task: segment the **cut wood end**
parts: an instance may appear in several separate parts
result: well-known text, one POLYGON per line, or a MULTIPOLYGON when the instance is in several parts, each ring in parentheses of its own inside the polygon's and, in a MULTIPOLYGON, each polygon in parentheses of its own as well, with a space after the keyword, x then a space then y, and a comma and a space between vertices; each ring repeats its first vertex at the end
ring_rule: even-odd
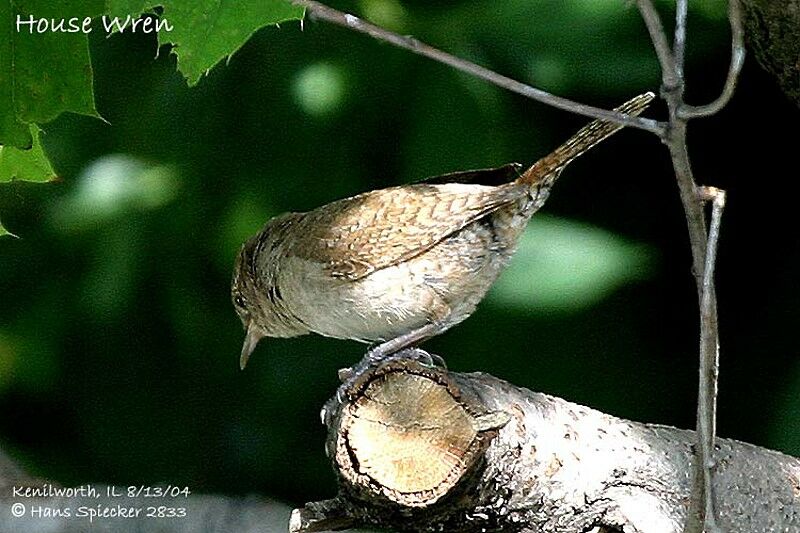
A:
POLYGON ((432 504, 446 494, 471 467, 497 430, 510 419, 506 413, 477 413, 466 404, 455 387, 437 370, 408 361, 378 371, 366 380, 352 402, 343 410, 341 428, 336 448, 336 459, 346 480, 361 487, 367 487, 394 502, 413 507, 422 507, 432 504))

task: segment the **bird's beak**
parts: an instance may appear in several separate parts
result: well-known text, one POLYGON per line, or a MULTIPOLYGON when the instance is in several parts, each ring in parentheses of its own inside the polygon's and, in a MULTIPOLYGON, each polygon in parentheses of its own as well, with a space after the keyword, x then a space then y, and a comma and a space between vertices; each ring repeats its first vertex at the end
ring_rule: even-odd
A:
POLYGON ((240 367, 243 371, 246 366, 250 356, 256 347, 259 341, 264 336, 251 322, 248 326, 242 349, 240 360, 240 367))

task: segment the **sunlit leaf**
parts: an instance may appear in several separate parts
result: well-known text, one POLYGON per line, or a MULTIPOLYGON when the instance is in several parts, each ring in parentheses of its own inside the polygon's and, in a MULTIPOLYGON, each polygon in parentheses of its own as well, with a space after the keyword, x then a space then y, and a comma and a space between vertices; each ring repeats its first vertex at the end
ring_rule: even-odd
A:
POLYGON ((0 223, 0 238, 5 237, 15 237, 17 236, 10 232, 0 223))
POLYGON ((25 150, 10 146, 0 146, 0 183, 15 180, 38 182, 45 182, 53 180, 56 176, 52 167, 42 148, 40 141, 40 130, 34 125, 30 125, 30 131, 33 141, 32 149, 25 150))
POLYGON ((652 270, 652 251, 645 245, 632 243, 599 228, 538 214, 533 218, 520 243, 519 248, 506 272, 502 274, 487 298, 490 305, 515 308, 570 312, 592 306, 626 283, 647 278, 652 270))
POLYGON ((407 24, 408 14, 402 3, 398 0, 360 0, 359 5, 359 10, 363 17, 369 21, 396 32, 403 33, 407 24))
POLYGON ((44 123, 67 111, 97 116, 92 92, 92 70, 89 55, 87 34, 80 32, 52 31, 53 21, 65 20, 68 28, 70 18, 80 23, 84 18, 100 15, 104 8, 103 0, 20 0, 13 2, 2 0, 0 4, 0 144, 24 148, 29 147, 32 139, 26 128, 27 122, 44 123))
POLYGON ((159 2, 164 8, 163 19, 169 21, 172 31, 159 31, 159 44, 171 43, 175 45, 174 52, 178 59, 178 68, 187 79, 190 85, 196 84, 202 76, 218 63, 238 50, 256 30, 268 25, 274 25, 285 21, 302 19, 303 9, 292 5, 288 0, 244 0, 237 2, 220 2, 216 0, 199 0, 195 1, 175 0, 164 0, 159 2))

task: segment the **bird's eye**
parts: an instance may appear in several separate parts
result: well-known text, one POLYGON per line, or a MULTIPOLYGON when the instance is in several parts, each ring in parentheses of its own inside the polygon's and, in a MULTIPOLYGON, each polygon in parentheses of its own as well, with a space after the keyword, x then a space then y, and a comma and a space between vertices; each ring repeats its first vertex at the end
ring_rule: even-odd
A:
POLYGON ((245 308, 245 301, 243 297, 241 295, 237 295, 234 299, 234 301, 235 305, 241 308, 245 308))

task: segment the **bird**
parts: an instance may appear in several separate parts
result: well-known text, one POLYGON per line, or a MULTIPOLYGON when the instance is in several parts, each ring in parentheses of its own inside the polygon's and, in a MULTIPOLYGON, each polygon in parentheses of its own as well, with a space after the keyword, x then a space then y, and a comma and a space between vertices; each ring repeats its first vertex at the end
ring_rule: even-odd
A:
MULTIPOLYGON (((232 303, 246 331, 239 364, 243 370, 258 342, 265 337, 293 337, 311 333, 374 344, 367 357, 374 362, 438 335, 469 317, 513 256, 519 240, 532 215, 544 204, 554 183, 569 163, 622 128, 619 124, 598 118, 585 126, 563 144, 525 170, 517 162, 494 168, 456 172, 414 183, 380 189, 337 200, 310 211, 285 213, 269 220, 259 232, 245 241, 235 260, 231 291, 232 303)), ((650 91, 629 100, 614 110, 634 117, 644 111, 655 96, 650 91)))

